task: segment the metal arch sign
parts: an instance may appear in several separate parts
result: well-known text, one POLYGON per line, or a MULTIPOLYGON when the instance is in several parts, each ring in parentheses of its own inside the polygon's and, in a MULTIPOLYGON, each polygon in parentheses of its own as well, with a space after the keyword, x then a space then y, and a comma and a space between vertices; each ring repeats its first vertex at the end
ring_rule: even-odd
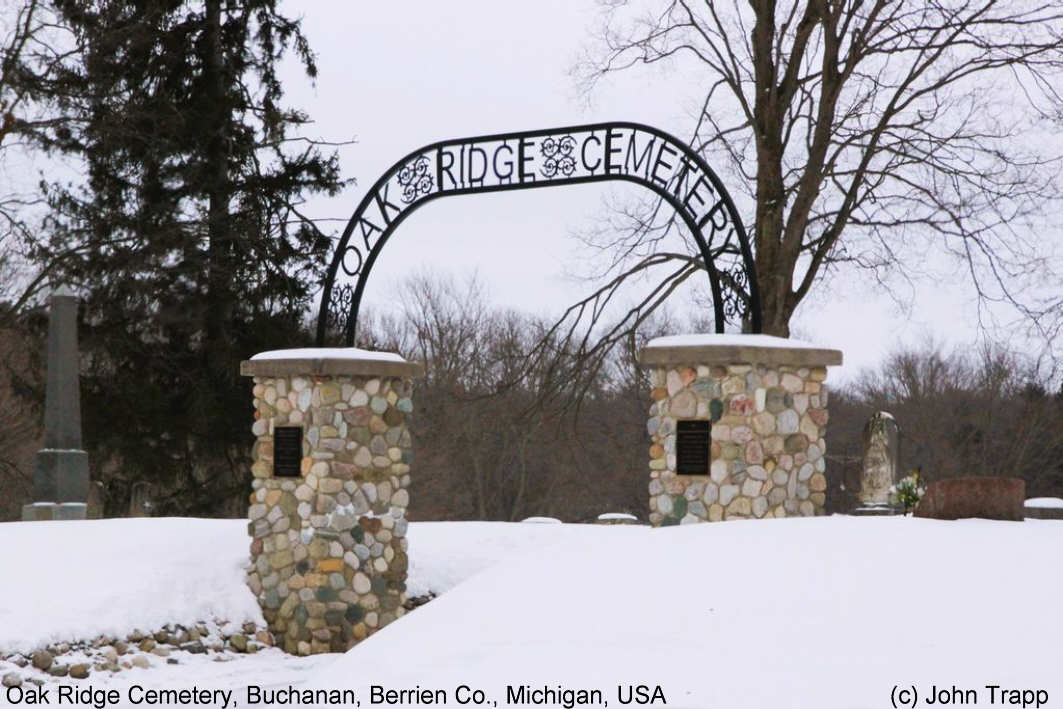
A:
POLYGON ((708 272, 713 299, 716 332, 724 332, 724 295, 711 247, 736 246, 744 264, 738 280, 744 279, 749 291, 740 295, 747 305, 753 331, 761 332, 761 310, 756 275, 749 241, 733 203, 721 181, 698 154, 670 134, 649 126, 628 122, 611 122, 468 138, 433 143, 408 154, 381 176, 361 201, 342 234, 326 274, 319 313, 316 341, 322 347, 330 331, 342 330, 346 346, 353 346, 359 308, 369 274, 387 239, 408 215, 431 200, 445 196, 619 180, 637 183, 655 192, 675 209, 696 240, 708 272))

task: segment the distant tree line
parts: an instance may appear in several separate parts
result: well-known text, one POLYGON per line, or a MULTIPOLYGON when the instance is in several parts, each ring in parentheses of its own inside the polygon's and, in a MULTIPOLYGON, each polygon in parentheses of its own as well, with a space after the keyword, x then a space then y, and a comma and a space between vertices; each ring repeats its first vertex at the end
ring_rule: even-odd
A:
MULTIPOLYGON (((705 328, 661 312, 599 368, 585 369, 576 352, 559 345, 535 360, 537 369, 526 371, 527 353, 549 330, 551 321, 489 307, 475 281, 463 287, 445 279, 418 277, 406 284, 403 312, 390 318, 369 319, 364 344, 389 348, 426 363, 426 377, 416 385, 413 428, 416 459, 412 484, 411 515, 418 519, 518 519, 533 515, 555 516, 567 521, 590 520, 602 512, 623 511, 647 517, 648 441, 645 429, 651 389, 646 373, 636 365, 638 348, 655 335, 705 328), (586 392, 578 408, 555 385, 557 381, 586 392)), ((964 475, 995 475, 1024 477, 1029 496, 1063 496, 1063 389, 1002 346, 948 353, 932 342, 917 347, 901 348, 888 355, 878 369, 864 372, 846 387, 831 387, 828 439, 828 512, 845 512, 853 507, 860 482, 864 422, 877 410, 892 412, 901 427, 900 472, 919 469, 927 480, 964 475)))
POLYGON ((831 395, 828 433, 829 501, 835 510, 850 509, 859 490, 863 424, 874 411, 889 411, 900 427, 900 475, 917 469, 926 481, 958 476, 1017 476, 1026 480, 1028 497, 1063 496, 1063 388, 1039 373, 1037 369, 1001 345, 989 345, 970 351, 947 352, 932 342, 917 348, 900 349, 887 356, 879 369, 864 373, 849 386, 831 395))
MULTIPOLYGON (((412 277, 399 288, 401 310, 383 315, 366 314, 361 324, 359 345, 392 350, 425 364, 426 376, 416 383, 412 423, 415 457, 411 490, 411 518, 424 520, 469 519, 516 520, 537 514, 584 522, 604 512, 625 511, 646 519, 648 442, 645 431, 650 389, 646 375, 636 364, 637 349, 653 336, 699 327, 659 311, 652 323, 599 367, 587 368, 574 349, 559 340, 528 369, 530 352, 549 330, 550 320, 490 306, 481 283, 425 275, 412 277), (574 386, 584 391, 578 402, 566 394, 574 386)), ((950 353, 931 343, 895 351, 876 370, 865 372, 846 387, 831 387, 828 451, 828 511, 843 512, 853 507, 860 482, 863 425, 871 414, 882 409, 894 415, 901 429, 901 471, 920 469, 927 480, 960 475, 1013 475, 1026 479, 1028 496, 1063 496, 1063 391, 1001 347, 950 353)), ((85 435, 107 514, 125 515, 133 484, 149 481, 159 514, 205 514, 198 497, 185 494, 184 481, 142 473, 110 462, 95 428, 85 435)), ((24 444, 40 433, 25 423, 29 412, 23 405, 18 416, 0 417, 0 490, 27 492, 33 447, 24 444), (21 460, 3 454, 21 450, 21 460)), ((241 516, 248 482, 236 477, 233 484, 205 485, 203 494, 215 496, 213 514, 241 516)), ((232 419, 234 448, 250 443, 248 391, 230 410, 217 412, 232 419)), ((145 408, 144 428, 168 426, 166 411, 145 408)), ((22 400, 0 387, 0 411, 16 411, 6 403, 22 400)), ((0 512, 7 520, 17 516, 19 500, 12 497, 0 512)), ((224 465, 206 458, 199 465, 224 465)), ((22 352, 34 349, 23 339, 22 352)))

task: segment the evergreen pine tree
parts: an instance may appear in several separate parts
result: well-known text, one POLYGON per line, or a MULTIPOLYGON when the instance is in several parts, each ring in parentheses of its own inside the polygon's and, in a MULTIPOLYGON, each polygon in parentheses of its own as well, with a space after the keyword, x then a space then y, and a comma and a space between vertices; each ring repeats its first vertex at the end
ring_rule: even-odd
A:
POLYGON ((282 16, 273 0, 55 0, 56 11, 77 41, 78 50, 50 82, 33 87, 35 99, 50 102, 63 117, 36 134, 41 143, 84 164, 85 181, 46 185, 53 211, 47 242, 38 245, 42 261, 61 252, 52 281, 72 285, 84 299, 81 340, 87 363, 82 379, 85 434, 95 479, 103 482, 108 513, 123 513, 133 484, 144 480, 153 484, 157 510, 168 513, 241 514, 248 485, 250 383, 238 376, 238 362, 260 349, 307 344, 306 314, 328 257, 330 240, 300 213, 300 204, 311 193, 333 194, 342 186, 336 156, 296 134, 309 117, 284 107, 278 65, 285 53, 294 51, 310 79, 316 74, 315 61, 298 22, 282 16))

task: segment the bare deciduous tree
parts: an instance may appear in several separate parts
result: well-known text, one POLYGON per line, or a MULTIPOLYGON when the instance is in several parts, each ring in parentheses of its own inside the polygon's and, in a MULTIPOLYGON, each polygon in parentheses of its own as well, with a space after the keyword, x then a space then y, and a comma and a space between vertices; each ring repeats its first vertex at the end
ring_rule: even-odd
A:
MULTIPOLYGON (((35 88, 47 83, 60 63, 71 53, 73 46, 70 37, 59 24, 49 4, 40 0, 18 0, 0 9, 0 171, 3 177, 0 189, 0 326, 9 326, 24 306, 32 301, 46 283, 52 263, 30 270, 20 252, 20 248, 31 241, 39 216, 35 208, 44 202, 34 184, 24 174, 15 179, 16 174, 23 171, 28 157, 35 149, 25 139, 28 134, 45 126, 61 122, 55 111, 42 105, 35 94, 35 88)), ((56 261, 63 254, 54 254, 56 261)))
POLYGON ((550 515, 578 521, 602 512, 622 510, 644 515, 643 443, 629 434, 643 428, 649 388, 637 373, 630 350, 616 350, 603 366, 588 372, 572 343, 549 333, 549 323, 524 314, 487 307, 481 284, 474 280, 463 286, 437 276, 418 276, 402 284, 403 313, 399 319, 364 318, 358 332, 360 345, 386 346, 425 364, 425 377, 418 382, 416 412, 411 425, 417 457, 414 517, 518 520, 529 515, 550 515), (564 393, 568 385, 582 389, 581 416, 564 393), (529 361, 528 352, 539 347, 543 354, 529 361))
POLYGON ((35 368, 29 352, 40 343, 21 317, 27 304, 32 302, 45 278, 45 273, 33 271, 22 257, 20 247, 31 233, 35 220, 34 207, 41 202, 34 185, 21 174, 29 151, 22 138, 27 128, 49 120, 25 85, 27 76, 46 78, 60 54, 53 48, 56 31, 51 13, 41 0, 19 0, 0 7, 0 174, 0 488, 7 493, 0 505, 0 519, 14 519, 32 488, 32 451, 37 447, 39 412, 34 410, 29 394, 19 391, 26 377, 32 378, 35 368))
MULTIPOLYGON (((899 271, 904 278, 919 271, 931 243, 957 258, 983 301, 1002 301, 1014 306, 1048 340, 1063 332, 1063 301, 1059 267, 1035 222, 1047 204, 1058 205, 1059 157, 1051 140, 1063 111, 1059 85, 1063 54, 1063 3, 1051 0, 649 0, 649 9, 633 1, 608 0, 600 39, 577 69, 589 89, 602 77, 641 64, 673 62, 678 86, 689 78, 703 95, 690 144, 713 163, 729 167, 735 189, 745 189, 754 204, 751 227, 766 332, 787 337, 794 311, 831 267, 844 262, 870 270, 880 279, 899 271)), ((657 253, 657 246, 676 225, 653 201, 619 215, 620 230, 599 231, 593 242, 629 257, 613 263, 617 273, 643 268, 649 253, 679 269, 661 277, 664 284, 683 277, 690 255, 657 253)))

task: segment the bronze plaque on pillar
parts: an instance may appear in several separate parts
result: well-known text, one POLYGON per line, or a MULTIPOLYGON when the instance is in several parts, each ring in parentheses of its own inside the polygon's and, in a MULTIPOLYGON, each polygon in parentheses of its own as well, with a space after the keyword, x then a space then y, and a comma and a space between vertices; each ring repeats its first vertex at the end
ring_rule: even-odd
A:
POLYGON ((301 473, 303 430, 301 426, 289 426, 274 428, 274 477, 299 477, 301 473))
POLYGON ((705 475, 709 474, 711 437, 711 423, 707 420, 686 420, 677 422, 676 451, 676 473, 684 475, 705 475))

